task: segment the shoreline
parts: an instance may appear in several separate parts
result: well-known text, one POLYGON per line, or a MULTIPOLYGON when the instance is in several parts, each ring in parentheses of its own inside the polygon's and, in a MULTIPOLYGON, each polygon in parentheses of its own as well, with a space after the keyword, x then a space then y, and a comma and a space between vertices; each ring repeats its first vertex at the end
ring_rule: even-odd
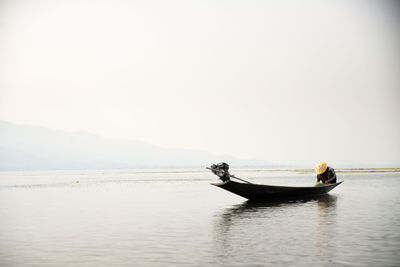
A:
MULTIPOLYGON (((335 168, 335 172, 338 173, 395 173, 400 172, 400 168, 335 168)), ((237 169, 238 171, 255 172, 287 172, 306 173, 314 173, 314 169, 301 169, 295 168, 297 169, 237 169)))
MULTIPOLYGON (((177 174, 188 173, 206 173, 210 171, 202 168, 155 168, 153 169, 113 169, 97 170, 93 169, 77 170, 0 170, 0 174, 13 173, 17 173, 24 174, 28 173, 31 174, 36 173, 38 176, 42 173, 51 173, 55 172, 74 173, 86 173, 90 172, 102 174, 113 172, 130 174, 137 174, 144 173, 142 174, 161 173, 177 174)), ((229 172, 252 172, 287 173, 314 173, 314 169, 288 168, 281 168, 283 169, 275 168, 231 168, 229 172)), ((400 168, 335 168, 335 173, 400 173, 400 168)))

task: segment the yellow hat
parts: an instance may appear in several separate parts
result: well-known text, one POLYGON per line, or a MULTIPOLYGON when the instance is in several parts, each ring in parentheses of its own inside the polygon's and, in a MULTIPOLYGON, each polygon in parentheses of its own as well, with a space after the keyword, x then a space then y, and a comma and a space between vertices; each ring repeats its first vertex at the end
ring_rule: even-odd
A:
POLYGON ((314 169, 315 171, 318 175, 324 173, 326 171, 327 167, 328 167, 326 162, 322 161, 320 162, 316 165, 314 169))

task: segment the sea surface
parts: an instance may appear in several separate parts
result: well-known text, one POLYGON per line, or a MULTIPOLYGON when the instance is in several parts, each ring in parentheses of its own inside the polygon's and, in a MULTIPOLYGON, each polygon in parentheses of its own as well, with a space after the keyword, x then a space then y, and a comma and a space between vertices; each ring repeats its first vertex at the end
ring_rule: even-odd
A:
MULTIPOLYGON (((338 173, 339 181, 345 181, 327 196, 310 200, 254 203, 209 184, 219 180, 207 170, 188 170, 61 171, 39 172, 0 172, 0 266, 262 266, 400 266, 400 173, 371 173, 367 172, 338 173)), ((315 174, 297 171, 247 170, 231 170, 235 175, 256 183, 279 185, 310 186, 315 185, 315 174)))

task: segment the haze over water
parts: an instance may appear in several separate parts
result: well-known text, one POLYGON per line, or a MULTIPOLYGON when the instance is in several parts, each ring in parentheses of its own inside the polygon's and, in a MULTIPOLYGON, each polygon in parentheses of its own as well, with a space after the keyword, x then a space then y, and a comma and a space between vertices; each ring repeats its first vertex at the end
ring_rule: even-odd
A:
MULTIPOLYGON (((0 266, 232 266, 400 266, 400 201, 399 190, 400 172, 360 173, 339 173, 339 180, 346 181, 325 197, 306 201, 254 204, 209 184, 217 178, 205 170, 167 171, 61 171, 41 172, 32 170, 165 168, 196 167, 213 162, 227 161, 232 166, 295 167, 308 168, 322 160, 337 168, 356 167, 400 167, 400 49, 399 1, 386 0, 348 1, 206 1, 127 1, 1 0, 0 5, 0 171, 0 218, 0 266)), ((264 184, 314 186, 315 175, 307 172, 245 171, 232 171, 240 177, 264 184)))
MULTIPOLYGON (((209 184, 218 180, 210 173, 195 169, 181 172, 169 171, 82 171, 22 172, 0 172, 0 252, 1 266, 171 266, 194 265, 230 266, 234 265, 253 266, 395 266, 400 264, 400 196, 397 191, 400 184, 400 173, 339 173, 339 179, 345 182, 325 197, 310 200, 286 202, 252 203, 209 184)), ((236 175, 256 183, 306 186, 315 184, 315 178, 312 173, 260 171, 232 171, 236 175)))

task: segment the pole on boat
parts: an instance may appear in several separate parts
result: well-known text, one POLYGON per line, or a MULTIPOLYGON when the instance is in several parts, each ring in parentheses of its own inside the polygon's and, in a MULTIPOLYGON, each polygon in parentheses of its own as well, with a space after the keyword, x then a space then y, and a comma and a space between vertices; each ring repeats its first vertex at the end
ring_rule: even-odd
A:
POLYGON ((253 184, 252 183, 237 177, 233 175, 229 175, 230 177, 244 182, 249 184, 253 184))
MULTIPOLYGON (((252 184, 252 183, 237 177, 232 174, 231 176, 228 171, 229 178, 233 178, 239 180, 248 184, 252 184)), ((212 171, 219 171, 219 170, 208 167, 205 168, 208 169, 212 171)))

